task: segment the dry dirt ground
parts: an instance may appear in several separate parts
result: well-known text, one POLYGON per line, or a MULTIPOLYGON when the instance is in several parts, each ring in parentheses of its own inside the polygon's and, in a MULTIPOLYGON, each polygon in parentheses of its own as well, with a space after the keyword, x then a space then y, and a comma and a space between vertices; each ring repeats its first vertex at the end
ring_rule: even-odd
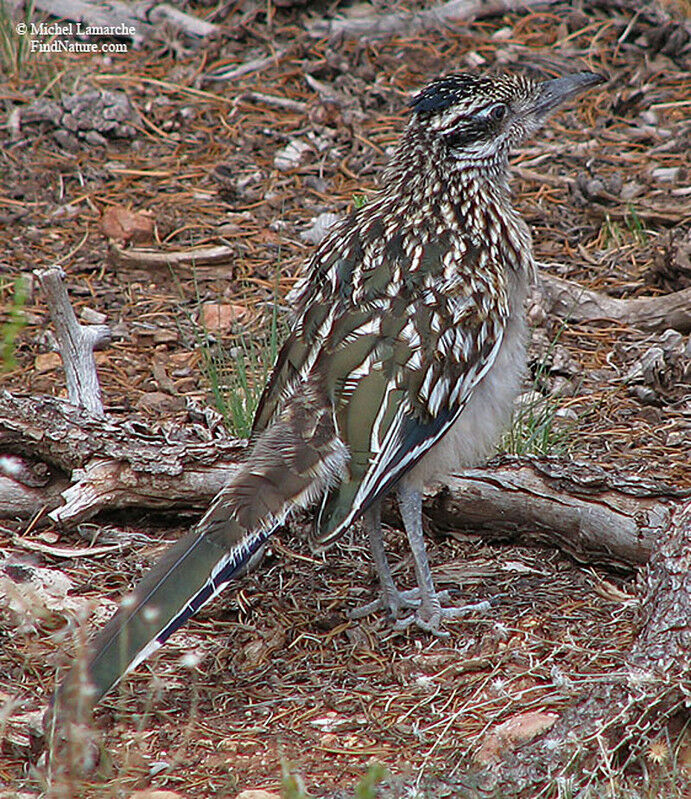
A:
MULTIPOLYGON (((267 327, 276 296, 280 305, 310 247, 301 236, 321 212, 343 213, 371 190, 403 125, 410 93, 436 75, 465 68, 539 69, 544 75, 583 67, 602 72, 609 81, 554 118, 514 159, 515 202, 533 229, 537 257, 545 270, 623 299, 665 293, 691 286, 690 242, 688 32, 681 9, 628 3, 558 4, 373 42, 311 38, 304 29, 309 19, 334 13, 333 7, 246 2, 205 6, 204 0, 185 7, 222 25, 222 37, 197 44, 163 30, 141 48, 112 56, 30 55, 20 71, 7 69, 1 85, 0 169, 0 265, 6 370, 0 384, 14 392, 60 394, 65 390, 44 301, 31 279, 32 269, 60 262, 75 309, 104 313, 115 339, 96 359, 108 412, 152 427, 187 420, 186 400, 213 402, 204 368, 198 321, 204 302, 241 306, 239 321, 214 337, 232 346, 236 333, 254 336, 267 327), (151 215, 155 248, 162 253, 223 243, 229 254, 222 263, 172 268, 117 261, 102 220, 106 211, 120 207, 151 215), (99 133, 42 113, 36 98, 57 102, 93 90, 125 93, 134 112, 130 127, 99 133), (207 80, 209 72, 271 56, 262 68, 229 80, 207 80), (299 156, 286 166, 279 158, 287 146, 299 156)), ((104 702, 96 717, 104 742, 101 768, 86 779, 54 780, 52 795, 115 797, 152 785, 190 797, 233 797, 244 788, 280 791, 282 762, 314 796, 347 796, 372 763, 382 763, 395 778, 381 796, 414 796, 413 785, 430 796, 464 796, 461 780, 488 735, 500 722, 529 711, 557 714, 619 664, 636 633, 635 575, 595 572, 552 550, 488 545, 475 536, 432 536, 428 548, 440 581, 473 599, 499 597, 491 612, 449 625, 450 638, 436 640, 414 630, 396 634, 382 618, 350 623, 346 612, 376 589, 362 537, 355 532, 323 558, 310 554, 298 523, 277 540, 260 570, 202 614, 104 702)), ((543 394, 554 398, 560 410, 557 454, 689 488, 688 336, 653 334, 607 322, 575 325, 541 312, 533 308, 532 368, 543 394), (636 384, 625 379, 653 345, 664 353, 636 384)), ((5 521, 1 554, 61 571, 72 581, 74 595, 97 604, 117 599, 161 549, 195 519, 141 513, 104 517, 81 535, 123 535, 123 551, 103 557, 58 558, 17 549, 11 535, 20 532, 48 546, 84 546, 77 532, 5 521)), ((0 704, 19 714, 39 709, 50 694, 70 638, 65 632, 66 610, 28 621, 0 604, 0 704)), ((615 767, 593 795, 683 797, 690 771, 675 763, 670 743, 660 740, 623 775, 615 767)), ((38 793, 44 783, 29 738, 7 735, 0 753, 0 783, 10 795, 38 793)), ((403 583, 412 581, 412 569, 398 530, 386 532, 403 583)), ((568 795, 567 788, 545 784, 544 796, 568 795)))

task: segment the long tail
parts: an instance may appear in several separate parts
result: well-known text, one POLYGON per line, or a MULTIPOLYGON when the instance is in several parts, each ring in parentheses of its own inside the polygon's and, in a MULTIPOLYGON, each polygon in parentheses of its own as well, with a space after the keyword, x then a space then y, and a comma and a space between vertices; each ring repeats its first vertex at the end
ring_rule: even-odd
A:
POLYGON ((79 699, 79 704, 93 705, 129 671, 151 654, 204 605, 220 593, 229 582, 245 570, 266 541, 294 508, 310 504, 341 476, 346 465, 348 451, 335 435, 332 415, 326 403, 312 395, 294 399, 285 414, 260 436, 249 458, 218 496, 195 529, 171 547, 162 558, 123 601, 119 609, 93 641, 86 667, 74 666, 57 692, 56 702, 65 707, 79 699), (90 687, 84 700, 85 682, 90 687))

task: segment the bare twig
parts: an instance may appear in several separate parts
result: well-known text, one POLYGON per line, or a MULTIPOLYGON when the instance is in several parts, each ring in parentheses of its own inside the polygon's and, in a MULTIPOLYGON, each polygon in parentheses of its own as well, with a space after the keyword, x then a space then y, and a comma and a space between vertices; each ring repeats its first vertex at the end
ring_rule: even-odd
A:
POLYGON ((63 282, 65 273, 58 266, 43 270, 37 270, 36 275, 46 295, 47 302, 53 323, 66 375, 68 394, 71 404, 84 409, 96 417, 101 418, 105 417, 93 350, 109 343, 111 336, 109 328, 102 325, 81 325, 77 320, 71 305, 63 282))
POLYGON ((273 65, 277 65, 287 50, 279 50, 270 56, 266 57, 249 60, 239 65, 232 65, 222 66, 204 75, 204 80, 209 81, 231 81, 273 65))
POLYGON ((415 13, 400 13, 380 14, 354 19, 319 20, 309 27, 309 33, 315 37, 383 38, 401 34, 409 35, 427 29, 438 28, 453 22, 466 21, 525 9, 534 6, 551 4, 557 0, 452 0, 427 10, 415 13))

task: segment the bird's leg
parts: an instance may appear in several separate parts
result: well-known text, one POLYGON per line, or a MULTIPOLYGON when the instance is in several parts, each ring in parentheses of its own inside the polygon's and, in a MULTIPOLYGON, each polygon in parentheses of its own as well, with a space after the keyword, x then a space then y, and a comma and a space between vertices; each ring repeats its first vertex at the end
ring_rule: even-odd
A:
POLYGON ((396 587, 386 554, 383 542, 381 523, 381 502, 377 502, 363 515, 363 521, 367 531, 371 551, 380 584, 380 597, 376 600, 350 612, 350 618, 359 619, 377 611, 385 611, 391 618, 397 618, 402 609, 416 608, 419 604, 418 591, 400 592, 396 587))
POLYGON ((349 615, 351 619, 360 619, 372 613, 384 611, 392 618, 397 619, 396 629, 404 629, 414 623, 422 629, 442 637, 448 635, 438 627, 443 619, 461 616, 473 611, 485 611, 491 604, 485 602, 459 607, 443 607, 442 603, 451 602, 448 592, 435 590, 427 558, 422 532, 421 509, 421 496, 419 492, 408 489, 399 489, 399 504, 414 560, 418 588, 399 592, 395 584, 383 543, 381 523, 381 505, 379 501, 362 516, 366 528, 373 558, 380 584, 380 597, 372 602, 351 611, 349 615), (414 610, 399 619, 402 610, 414 610), (418 521, 414 522, 416 512, 418 521))
POLYGON ((399 622, 396 628, 403 629, 413 623, 422 629, 439 636, 448 635, 440 629, 441 620, 459 617, 476 610, 486 610, 490 605, 486 602, 458 607, 442 607, 442 601, 448 601, 448 594, 435 589, 424 542, 422 520, 422 496, 420 492, 407 486, 404 480, 399 486, 398 491, 399 508, 413 557, 419 595, 419 603, 415 613, 399 622))

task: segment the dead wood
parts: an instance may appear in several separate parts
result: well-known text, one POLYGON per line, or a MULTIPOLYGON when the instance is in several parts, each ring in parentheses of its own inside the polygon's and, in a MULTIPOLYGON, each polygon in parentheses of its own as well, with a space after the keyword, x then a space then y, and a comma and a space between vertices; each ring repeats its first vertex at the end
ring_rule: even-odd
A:
POLYGON ((167 23, 187 35, 201 38, 212 35, 219 30, 218 26, 183 12, 165 3, 140 2, 129 4, 115 0, 99 3, 86 2, 86 0, 36 0, 36 7, 58 18, 82 23, 83 27, 132 28, 135 32, 132 38, 136 45, 150 37, 158 24, 167 23))
POLYGON ((93 352, 109 343, 111 336, 109 328, 102 325, 83 325, 78 322, 69 300, 64 283, 64 272, 58 266, 44 270, 37 271, 36 275, 46 296, 47 303, 55 329, 57 339, 66 375, 68 395, 71 403, 100 418, 104 418, 104 413, 99 382, 93 352))
MULTIPOLYGON (((59 470, 55 480, 71 473, 72 483, 57 501, 57 491, 40 496, 40 507, 49 503, 50 517, 65 527, 72 527, 104 510, 139 508, 202 510, 232 474, 245 452, 243 442, 234 439, 194 440, 194 424, 182 431, 166 430, 166 434, 110 419, 99 420, 55 398, 19 398, 7 392, 0 397, 0 445, 4 451, 38 459, 59 470)), ((455 477, 446 488, 428 497, 426 512, 437 526, 448 530, 469 529, 491 538, 513 538, 557 544, 581 561, 628 567, 647 562, 659 533, 668 529, 671 512, 682 493, 665 483, 631 477, 610 475, 595 467, 552 459, 534 460, 505 457, 485 469, 470 469, 455 477)), ((27 505, 27 516, 40 509, 27 505)))
POLYGON ((668 529, 677 491, 669 485, 633 476, 607 473, 596 466, 553 458, 533 459, 505 457, 482 469, 469 469, 451 479, 447 488, 432 496, 427 506, 428 515, 441 529, 458 530, 460 526, 492 539, 518 539, 522 542, 555 544, 581 562, 602 563, 612 567, 623 567, 647 562, 661 531, 668 529))
MULTIPOLYGON (((528 795, 552 779, 572 779, 574 794, 601 779, 610 780, 647 752, 652 742, 671 724, 671 745, 688 720, 691 691, 691 502, 686 502, 675 510, 669 527, 640 580, 640 630, 622 668, 607 675, 606 680, 566 711, 546 735, 513 753, 489 778, 493 788, 505 796, 528 795)), ((667 747, 667 738, 660 743, 667 747)))
POLYGON ((404 35, 408 36, 426 30, 440 28, 455 22, 464 22, 526 9, 535 6, 549 6, 556 0, 449 0, 451 1, 420 12, 402 12, 386 14, 378 14, 352 19, 319 20, 311 25, 308 30, 311 35, 319 38, 324 37, 363 38, 372 39, 404 35))
POLYGON ((229 477, 243 450, 242 443, 231 439, 189 441, 190 431, 181 432, 179 442, 167 434, 146 430, 109 418, 99 420, 80 409, 52 397, 22 398, 6 392, 0 397, 0 446, 3 450, 40 460, 63 473, 71 474, 73 483, 63 494, 63 504, 56 502, 50 506, 51 517, 65 526, 71 526, 92 517, 102 510, 132 507, 201 509, 211 500, 229 477))
POLYGON ((625 299, 614 298, 586 288, 570 281, 550 275, 542 274, 541 279, 542 292, 545 302, 545 311, 576 322, 604 320, 613 320, 645 330, 663 330, 671 328, 684 333, 691 331, 691 288, 656 297, 625 299))
POLYGON ((219 245, 207 247, 199 247, 178 251, 170 252, 141 248, 122 248, 112 241, 109 250, 109 260, 115 265, 122 268, 163 268, 167 270, 174 270, 177 275, 179 269, 184 267, 189 275, 197 274, 196 269, 205 266, 224 267, 230 270, 236 254, 234 249, 226 245, 219 245))

